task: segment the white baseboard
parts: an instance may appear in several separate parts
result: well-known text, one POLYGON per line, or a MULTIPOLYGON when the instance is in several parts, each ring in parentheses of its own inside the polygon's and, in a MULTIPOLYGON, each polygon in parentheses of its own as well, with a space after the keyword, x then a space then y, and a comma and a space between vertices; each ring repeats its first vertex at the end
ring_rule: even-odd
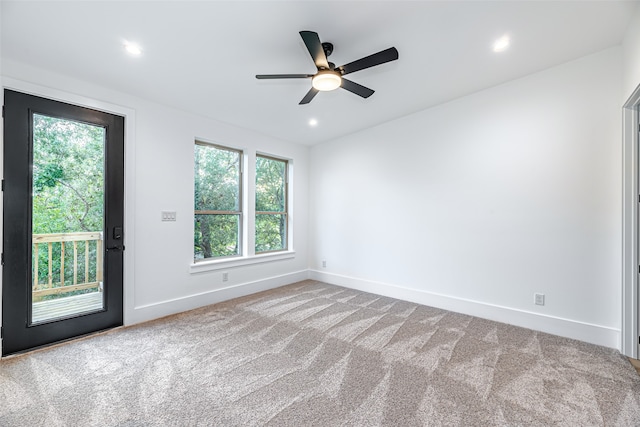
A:
POLYGON ((413 289, 314 270, 309 270, 309 278, 327 283, 429 306, 509 324, 586 342, 620 350, 621 331, 618 329, 511 308, 413 289))
POLYGON ((283 275, 231 286, 185 297, 137 307, 126 315, 126 325, 131 325, 178 313, 298 282, 309 278, 327 283, 456 312, 518 326, 620 350, 622 332, 618 329, 501 306, 409 288, 314 270, 303 270, 283 275))
POLYGON ((142 306, 137 306, 125 316, 126 320, 125 325, 127 326, 187 311, 201 307, 244 296, 294 283, 308 279, 308 270, 299 271, 287 274, 231 286, 202 293, 142 306))

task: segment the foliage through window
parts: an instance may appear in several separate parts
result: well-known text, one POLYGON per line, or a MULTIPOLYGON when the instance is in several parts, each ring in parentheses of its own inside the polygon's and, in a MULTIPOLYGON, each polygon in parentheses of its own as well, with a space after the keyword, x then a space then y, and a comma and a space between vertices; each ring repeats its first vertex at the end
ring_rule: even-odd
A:
POLYGON ((287 226, 288 222, 287 205, 287 171, 288 165, 287 161, 259 155, 256 158, 256 183, 255 192, 256 196, 255 239, 255 253, 283 250, 287 250, 287 226))
MULTIPOLYGON (((104 154, 105 131, 103 127, 33 113, 33 132, 32 232, 34 236, 68 235, 80 232, 102 233, 104 216, 104 154)), ((73 276, 79 272, 81 282, 97 281, 96 243, 89 245, 88 241, 54 240, 47 251, 47 244, 34 244, 32 252, 32 266, 39 265, 39 269, 32 269, 33 281, 37 284, 46 284, 52 280, 51 272, 61 272, 60 282, 55 287, 74 284, 78 277, 73 276), (73 266, 74 262, 85 268, 61 268, 61 265, 73 266)), ((93 288, 75 291, 34 297, 34 301, 44 300, 95 291, 93 288)))
POLYGON ((209 258, 230 256, 242 254, 241 244, 242 240, 242 155, 240 151, 199 142, 197 141, 195 147, 195 189, 194 257, 196 261, 209 258))

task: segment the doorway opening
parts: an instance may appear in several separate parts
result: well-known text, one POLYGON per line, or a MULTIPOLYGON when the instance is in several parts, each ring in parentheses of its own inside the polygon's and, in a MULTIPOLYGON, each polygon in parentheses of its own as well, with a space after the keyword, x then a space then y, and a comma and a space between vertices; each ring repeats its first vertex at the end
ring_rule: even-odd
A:
POLYGON ((638 278, 640 274, 640 252, 638 247, 640 240, 640 219, 638 215, 640 202, 639 180, 640 154, 639 146, 640 142, 640 85, 623 106, 623 172, 622 241, 623 245, 622 286, 621 353, 637 360, 640 356, 640 319, 638 312, 640 293, 638 289, 638 278))

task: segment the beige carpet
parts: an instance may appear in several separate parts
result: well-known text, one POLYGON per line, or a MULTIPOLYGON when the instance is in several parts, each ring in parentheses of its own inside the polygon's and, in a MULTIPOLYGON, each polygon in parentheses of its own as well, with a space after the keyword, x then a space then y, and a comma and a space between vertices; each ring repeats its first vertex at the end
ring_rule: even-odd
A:
POLYGON ((414 426, 418 425, 483 426, 636 426, 640 425, 640 378, 627 360, 616 351, 542 333, 307 280, 297 284, 189 312, 158 321, 97 336, 0 362, 0 426, 235 426, 244 425, 331 426, 414 426))

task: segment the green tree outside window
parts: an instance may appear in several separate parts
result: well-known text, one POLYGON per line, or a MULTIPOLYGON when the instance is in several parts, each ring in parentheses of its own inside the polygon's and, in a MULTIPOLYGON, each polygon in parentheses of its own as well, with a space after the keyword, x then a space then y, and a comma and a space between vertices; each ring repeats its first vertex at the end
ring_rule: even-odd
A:
POLYGON ((259 155, 256 158, 256 183, 255 187, 256 199, 255 238, 255 253, 287 250, 287 226, 288 222, 287 203, 287 177, 288 161, 259 155))
POLYGON ((195 143, 195 184, 194 193, 195 211, 194 234, 194 257, 196 261, 209 258, 241 255, 242 193, 241 162, 242 152, 199 142, 195 143))

